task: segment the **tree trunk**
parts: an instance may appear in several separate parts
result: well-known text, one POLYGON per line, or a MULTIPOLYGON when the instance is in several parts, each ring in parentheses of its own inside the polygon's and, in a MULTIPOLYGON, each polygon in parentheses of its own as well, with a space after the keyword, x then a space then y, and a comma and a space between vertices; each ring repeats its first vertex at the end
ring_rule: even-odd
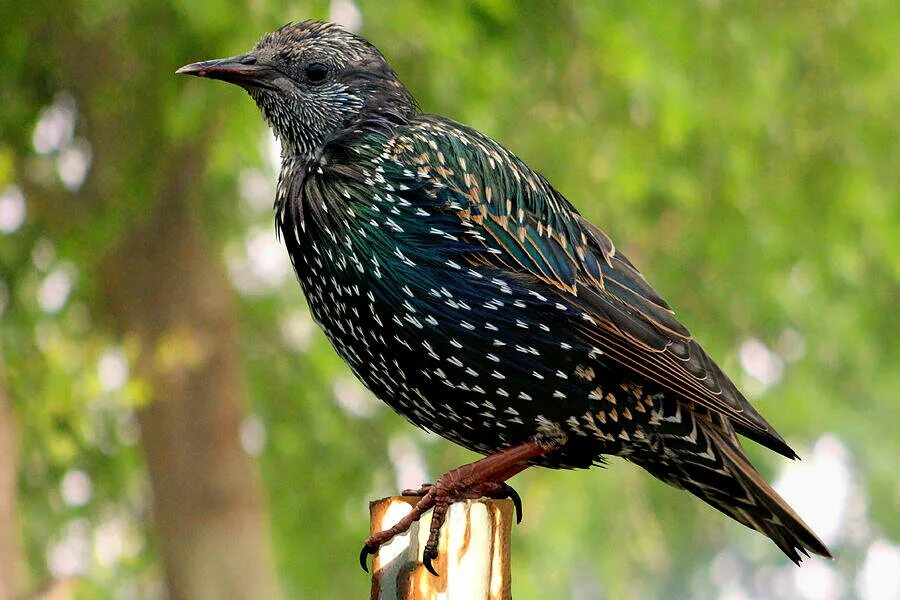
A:
MULTIPOLYGON (((99 8, 65 1, 39 4, 25 22, 28 30, 20 39, 41 40, 42 56, 54 57, 45 72, 35 72, 35 94, 46 94, 44 87, 72 94, 77 108, 77 134, 89 141, 92 159, 90 175, 75 197, 56 197, 53 185, 28 197, 50 238, 88 244, 90 254, 82 266, 92 270, 85 279, 98 287, 91 308, 95 316, 122 339, 128 349, 136 348, 134 375, 146 385, 146 403, 139 412, 140 435, 150 476, 156 543, 171 600, 267 599, 279 597, 270 550, 269 528, 256 467, 240 446, 239 430, 246 406, 239 358, 235 300, 219 252, 211 246, 193 207, 212 201, 204 194, 205 167, 216 116, 205 110, 208 126, 198 127, 190 142, 179 141, 170 107, 178 104, 174 71, 194 44, 186 41, 206 30, 167 3, 129 2, 99 8), (109 250, 100 246, 107 238, 117 240, 109 250), (60 15, 72 22, 60 27, 60 15)), ((0 463, 12 456, 0 446, 0 463)), ((0 578, 7 565, 0 553, 0 578)), ((8 440, 0 430, 0 445, 8 440)))
POLYGON ((18 429, 15 414, 7 396, 2 361, 2 354, 0 354, 0 600, 13 600, 18 597, 20 578, 20 570, 23 566, 16 514, 17 479, 19 450, 18 443, 18 429))
POLYGON ((233 294, 217 253, 211 250, 189 208, 192 202, 203 201, 198 185, 204 161, 195 147, 173 153, 167 180, 149 218, 130 232, 103 264, 104 292, 115 328, 124 336, 133 336, 140 346, 135 373, 149 385, 149 403, 139 414, 140 431, 153 489, 153 507, 159 551, 164 564, 169 593, 173 600, 276 598, 278 593, 269 550, 269 539, 255 466, 239 444, 239 429, 245 408, 233 294))

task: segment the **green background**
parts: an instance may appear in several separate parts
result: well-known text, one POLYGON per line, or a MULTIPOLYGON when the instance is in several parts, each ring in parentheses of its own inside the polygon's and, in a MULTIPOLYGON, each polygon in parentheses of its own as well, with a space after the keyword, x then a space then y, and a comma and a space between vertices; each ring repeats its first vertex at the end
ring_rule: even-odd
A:
POLYGON ((149 401, 148 383, 134 374, 132 337, 106 326, 105 305, 94 296, 103 274, 98 258, 158 204, 161 165, 173 154, 198 162, 190 185, 203 192, 190 214, 210 241, 210 260, 226 263, 235 297, 247 408, 241 435, 261 474, 278 578, 286 598, 363 598, 370 583, 355 561, 368 527, 367 501, 397 491, 398 474, 434 476, 475 456, 416 430, 362 390, 311 321, 283 251, 275 247, 271 210, 278 154, 252 101, 236 87, 173 76, 182 63, 243 53, 265 32, 293 19, 359 18, 360 32, 382 50, 425 111, 453 117, 498 139, 544 175, 590 219, 605 229, 669 302, 682 320, 805 460, 793 465, 747 442, 748 453, 766 477, 777 482, 835 553, 835 562, 813 559, 797 570, 766 540, 620 460, 589 472, 528 471, 512 481, 525 501, 525 521, 513 531, 514 598, 888 598, 900 593, 900 485, 896 476, 900 419, 900 4, 889 0, 816 2, 645 1, 627 2, 329 2, 141 0, 0 0, 0 228, 0 336, 5 385, 19 427, 18 524, 26 562, 21 587, 31 591, 54 576, 53 555, 73 551, 76 598, 164 598, 162 572, 149 509, 150 488, 134 417, 149 401), (202 138, 204 152, 182 152, 202 138))

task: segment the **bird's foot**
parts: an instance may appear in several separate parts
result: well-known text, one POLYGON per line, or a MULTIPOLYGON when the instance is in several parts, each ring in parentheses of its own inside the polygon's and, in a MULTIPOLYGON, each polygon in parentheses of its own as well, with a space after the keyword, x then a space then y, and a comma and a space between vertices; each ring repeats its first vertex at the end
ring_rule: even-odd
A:
POLYGON ((458 478, 456 471, 450 471, 437 480, 436 484, 425 484, 416 490, 404 490, 401 495, 421 497, 409 513, 391 528, 371 535, 366 541, 360 555, 361 566, 367 571, 367 557, 376 553, 380 547, 399 535, 406 532, 428 509, 433 509, 428 540, 423 551, 423 564, 432 575, 439 576, 431 562, 438 557, 438 547, 441 527, 445 521, 450 504, 456 501, 484 498, 499 499, 510 498, 515 506, 517 523, 521 522, 522 514, 521 498, 511 486, 501 481, 481 481, 466 483, 458 478))
MULTIPOLYGON (((482 497, 499 500, 508 498, 513 501, 516 515, 516 524, 521 523, 523 516, 523 507, 521 498, 514 488, 504 482, 485 482, 481 495, 477 496, 470 496, 455 498, 453 501, 464 499, 476 499, 482 497)), ((427 483, 421 486, 417 489, 404 489, 401 493, 402 496, 423 497, 432 489, 433 484, 427 483)))
POLYGON ((534 441, 530 441, 502 451, 470 464, 462 466, 444 474, 433 484, 425 484, 417 490, 404 490, 403 495, 415 496, 420 498, 410 512, 390 528, 373 534, 366 540, 359 557, 362 568, 367 571, 367 559, 369 555, 374 555, 382 545, 408 530, 428 509, 433 509, 429 537, 423 552, 423 564, 431 574, 438 575, 431 562, 437 557, 440 529, 445 520, 450 504, 456 501, 486 497, 494 499, 511 498, 515 505, 517 522, 521 522, 522 506, 520 497, 505 481, 525 468, 528 460, 546 454, 550 449, 534 441))

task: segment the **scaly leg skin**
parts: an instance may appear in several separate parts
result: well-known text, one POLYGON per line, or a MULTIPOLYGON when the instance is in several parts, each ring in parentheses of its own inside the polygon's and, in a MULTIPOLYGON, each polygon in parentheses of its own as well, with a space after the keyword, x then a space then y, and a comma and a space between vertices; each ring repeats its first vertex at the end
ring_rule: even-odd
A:
POLYGON ((535 441, 529 441, 494 454, 475 462, 460 467, 444 474, 433 484, 425 484, 418 490, 404 490, 403 495, 422 496, 412 510, 391 528, 375 533, 368 538, 360 554, 361 567, 367 572, 367 556, 376 553, 380 546, 406 531, 428 510, 433 509, 429 538, 423 552, 423 564, 430 573, 439 576, 431 562, 437 557, 440 530, 450 505, 453 501, 485 497, 494 498, 511 498, 516 506, 517 522, 521 522, 521 501, 518 495, 505 481, 528 467, 527 461, 550 452, 553 448, 535 441))

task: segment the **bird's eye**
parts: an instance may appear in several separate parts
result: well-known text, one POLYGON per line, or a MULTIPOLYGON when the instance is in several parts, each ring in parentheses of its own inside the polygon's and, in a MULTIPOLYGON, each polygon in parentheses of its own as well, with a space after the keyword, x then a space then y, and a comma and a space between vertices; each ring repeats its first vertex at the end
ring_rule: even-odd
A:
POLYGON ((305 75, 308 81, 312 83, 321 83, 326 77, 328 73, 328 68, 325 64, 316 62, 308 65, 305 70, 305 75))

